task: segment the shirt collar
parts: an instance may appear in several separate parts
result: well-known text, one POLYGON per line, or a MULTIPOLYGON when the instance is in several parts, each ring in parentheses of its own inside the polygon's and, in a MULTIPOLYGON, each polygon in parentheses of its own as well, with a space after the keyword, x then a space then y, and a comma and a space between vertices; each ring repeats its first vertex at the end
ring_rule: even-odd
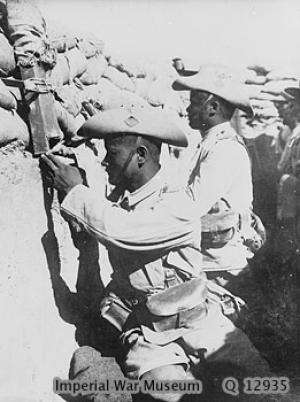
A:
POLYGON ((205 132, 203 140, 208 139, 206 138, 211 137, 222 133, 223 132, 228 132, 228 130, 233 130, 233 128, 230 122, 229 121, 222 123, 218 124, 205 132))
POLYGON ((129 208, 130 208, 147 198, 149 197, 160 189, 161 189, 162 180, 165 175, 165 171, 162 167, 149 181, 139 188, 133 192, 130 193, 128 190, 125 190, 124 194, 120 203, 124 203, 125 199, 129 208))

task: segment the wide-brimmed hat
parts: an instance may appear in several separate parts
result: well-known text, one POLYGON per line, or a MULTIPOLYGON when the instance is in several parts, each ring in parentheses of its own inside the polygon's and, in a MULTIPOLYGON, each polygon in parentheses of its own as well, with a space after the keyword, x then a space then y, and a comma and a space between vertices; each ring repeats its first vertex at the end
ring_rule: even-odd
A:
POLYGON ((105 111, 97 114, 89 119, 82 125, 77 134, 82 137, 104 139, 113 134, 124 133, 150 137, 174 146, 181 147, 185 147, 189 144, 187 138, 184 132, 166 112, 149 107, 146 108, 134 107, 130 110, 123 108, 118 108, 105 111))
POLYGON ((173 84, 173 90, 197 90, 207 92, 218 96, 229 102, 236 107, 246 112, 249 116, 253 117, 254 113, 250 103, 250 100, 246 85, 241 83, 238 78, 234 76, 234 73, 228 67, 214 64, 206 64, 208 65, 203 65, 197 73, 188 77, 181 77, 175 80, 173 84))

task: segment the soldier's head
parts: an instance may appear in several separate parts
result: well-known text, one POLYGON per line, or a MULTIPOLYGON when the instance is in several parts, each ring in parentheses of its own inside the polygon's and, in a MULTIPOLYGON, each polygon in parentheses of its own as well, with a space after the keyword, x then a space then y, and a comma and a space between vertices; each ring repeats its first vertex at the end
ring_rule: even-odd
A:
POLYGON ((253 111, 251 107, 248 93, 245 85, 241 83, 239 79, 227 67, 213 64, 207 65, 203 65, 197 73, 191 76, 178 78, 173 84, 173 89, 178 90, 186 90, 191 91, 190 98, 190 105, 187 109, 190 125, 193 129, 206 130, 220 123, 227 121, 231 119, 235 109, 239 108, 253 117, 253 111))
POLYGON ((275 104, 279 112, 280 117, 283 119, 284 124, 288 125, 293 130, 297 124, 298 125, 300 121, 300 91, 299 82, 296 81, 293 87, 290 86, 285 89, 286 102, 278 102, 275 104))
POLYGON ((117 186, 121 186, 129 191, 133 191, 141 186, 151 179, 160 168, 160 158, 161 146, 163 142, 178 147, 187 146, 187 139, 185 134, 171 118, 164 112, 155 109, 150 106, 146 108, 137 107, 129 110, 125 108, 119 108, 105 111, 96 115, 87 121, 80 129, 78 134, 86 138, 94 138, 103 139, 105 143, 106 155, 102 163, 106 170, 110 184, 117 186))
POLYGON ((223 122, 230 121, 233 115, 234 111, 236 107, 234 105, 218 96, 208 92, 200 91, 196 90, 192 90, 190 96, 190 104, 187 109, 190 127, 194 129, 206 130, 214 126, 223 122))
POLYGON ((123 187, 124 187, 131 191, 139 187, 152 177, 160 168, 160 163, 161 141, 157 140, 154 138, 143 136, 139 136, 128 133, 116 133, 106 138, 105 141, 106 155, 102 162, 102 166, 104 166, 108 175, 109 184, 118 185, 122 182, 123 187))

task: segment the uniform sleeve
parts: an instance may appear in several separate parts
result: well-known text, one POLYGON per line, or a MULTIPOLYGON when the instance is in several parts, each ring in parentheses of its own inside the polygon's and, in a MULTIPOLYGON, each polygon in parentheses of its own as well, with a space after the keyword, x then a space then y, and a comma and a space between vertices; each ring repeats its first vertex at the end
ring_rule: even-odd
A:
POLYGON ((168 194, 159 201, 152 208, 134 211, 127 211, 112 203, 107 200, 99 200, 96 194, 89 188, 82 185, 77 185, 71 190, 62 203, 61 208, 64 215, 74 220, 84 229, 94 236, 105 245, 112 244, 125 249, 138 251, 161 250, 167 251, 176 247, 191 246, 199 247, 201 234, 199 221, 195 221, 195 203, 186 191, 179 192, 168 194))
POLYGON ((198 216, 203 216, 229 191, 233 183, 239 169, 248 169, 249 161, 248 155, 245 149, 240 144, 230 141, 223 140, 222 143, 217 144, 213 151, 211 151, 206 159, 201 164, 199 175, 198 174, 190 187, 198 207, 198 216))

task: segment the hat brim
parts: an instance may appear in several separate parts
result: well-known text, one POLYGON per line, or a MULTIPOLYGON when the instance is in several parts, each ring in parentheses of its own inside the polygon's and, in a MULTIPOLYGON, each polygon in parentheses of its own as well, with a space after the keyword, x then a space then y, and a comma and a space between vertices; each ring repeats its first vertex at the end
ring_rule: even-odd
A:
POLYGON ((195 90, 207 92, 216 95, 229 102, 236 107, 244 111, 250 118, 254 117, 254 112, 252 106, 251 106, 249 97, 246 90, 242 85, 236 84, 228 85, 222 88, 218 88, 214 83, 207 80, 200 80, 196 73, 195 75, 188 77, 180 77, 172 84, 172 88, 177 91, 190 91, 195 90))
POLYGON ((102 112, 92 117, 85 122, 78 131, 76 135, 89 139, 93 138, 102 139, 106 139, 115 134, 125 133, 129 134, 149 137, 176 147, 187 147, 188 143, 187 137, 185 133, 168 115, 162 111, 152 110, 150 108, 146 110, 144 108, 137 111, 130 111, 123 109, 113 109, 102 112))

